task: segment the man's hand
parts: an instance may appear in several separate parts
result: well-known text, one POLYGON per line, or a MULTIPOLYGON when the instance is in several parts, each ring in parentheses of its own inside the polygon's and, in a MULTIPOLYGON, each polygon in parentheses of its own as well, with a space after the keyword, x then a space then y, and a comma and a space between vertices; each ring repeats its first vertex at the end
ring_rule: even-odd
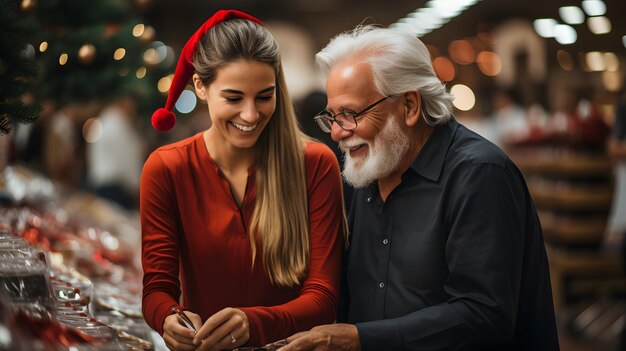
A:
POLYGON ((321 351, 329 350, 346 351, 360 351, 360 344, 358 331, 355 325, 347 324, 330 324, 315 327, 309 331, 297 333, 287 339, 288 345, 280 349, 280 351, 298 351, 302 350, 321 351))

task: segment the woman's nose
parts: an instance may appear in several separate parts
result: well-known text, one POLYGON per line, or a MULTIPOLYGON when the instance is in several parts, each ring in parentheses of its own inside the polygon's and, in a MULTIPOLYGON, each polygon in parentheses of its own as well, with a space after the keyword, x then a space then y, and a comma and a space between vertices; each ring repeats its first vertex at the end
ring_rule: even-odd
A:
POLYGON ((259 111, 254 101, 252 101, 245 104, 241 113, 240 116, 243 120, 247 122, 252 124, 257 122, 260 116, 259 111))

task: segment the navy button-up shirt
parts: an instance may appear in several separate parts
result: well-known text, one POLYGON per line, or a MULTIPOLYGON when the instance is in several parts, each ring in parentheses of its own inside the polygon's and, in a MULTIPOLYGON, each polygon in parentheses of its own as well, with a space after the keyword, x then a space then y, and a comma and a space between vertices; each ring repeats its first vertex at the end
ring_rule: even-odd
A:
POLYGON ((398 185, 383 203, 376 185, 355 192, 349 213, 351 241, 345 260, 340 320, 357 324, 362 350, 558 350, 558 344, 547 260, 540 223, 523 177, 517 168, 500 149, 453 120, 434 128, 431 136, 398 185))

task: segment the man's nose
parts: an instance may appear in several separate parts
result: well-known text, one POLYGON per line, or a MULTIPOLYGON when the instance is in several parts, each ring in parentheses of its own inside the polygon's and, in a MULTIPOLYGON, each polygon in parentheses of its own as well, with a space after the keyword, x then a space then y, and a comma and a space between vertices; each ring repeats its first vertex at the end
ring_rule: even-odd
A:
POLYGON ((353 131, 347 131, 340 127, 338 123, 337 122, 333 122, 331 130, 331 138, 336 142, 338 142, 343 139, 352 135, 353 131))

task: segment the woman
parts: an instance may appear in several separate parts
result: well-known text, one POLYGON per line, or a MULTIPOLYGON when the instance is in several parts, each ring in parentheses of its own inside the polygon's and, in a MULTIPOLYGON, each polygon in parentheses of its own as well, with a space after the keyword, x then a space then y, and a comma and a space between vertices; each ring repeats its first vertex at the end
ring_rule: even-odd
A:
POLYGON ((262 345, 334 320, 337 306, 342 234, 345 230, 339 169, 334 153, 322 144, 311 142, 300 131, 287 93, 276 41, 258 20, 244 13, 230 10, 217 12, 196 32, 183 49, 165 109, 158 110, 153 117, 153 125, 159 129, 167 129, 174 125, 171 108, 191 76, 198 96, 207 103, 212 125, 209 129, 192 137, 155 150, 145 163, 141 185, 142 260, 144 271, 143 314, 149 325, 162 334, 169 348, 175 350, 209 350, 230 349, 246 345, 262 345), (198 332, 184 326, 180 317, 172 312, 177 309, 185 312, 198 332), (178 302, 182 290, 182 307, 178 302))

